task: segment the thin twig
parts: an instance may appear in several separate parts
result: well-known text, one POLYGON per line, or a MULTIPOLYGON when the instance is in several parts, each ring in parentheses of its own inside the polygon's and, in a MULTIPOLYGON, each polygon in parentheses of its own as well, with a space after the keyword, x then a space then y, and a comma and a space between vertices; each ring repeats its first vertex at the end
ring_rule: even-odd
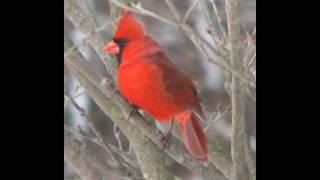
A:
POLYGON ((216 4, 216 0, 210 0, 211 3, 216 17, 217 17, 217 19, 219 27, 220 30, 223 35, 224 41, 227 41, 228 39, 227 31, 226 30, 222 22, 221 17, 216 4))
POLYGON ((252 36, 255 40, 256 34, 256 27, 254 27, 254 28, 251 34, 252 34, 252 36))
POLYGON ((122 151, 123 151, 122 143, 120 137, 120 132, 121 134, 120 129, 118 132, 117 130, 117 126, 114 122, 113 127, 113 131, 116 138, 118 144, 118 148, 122 151))
POLYGON ((101 26, 94 30, 95 33, 89 33, 89 34, 84 35, 84 37, 82 37, 78 45, 76 45, 76 44, 71 47, 66 51, 64 52, 64 56, 68 56, 69 53, 71 53, 77 49, 78 49, 80 44, 82 44, 87 41, 94 35, 98 32, 100 32, 105 29, 109 26, 111 26, 116 23, 119 19, 118 17, 117 19, 113 20, 111 20, 107 22, 101 26))
POLYGON ((213 40, 219 47, 219 48, 223 48, 228 49, 222 39, 221 41, 219 38, 220 37, 214 25, 213 24, 213 18, 211 10, 210 11, 209 7, 207 3, 207 0, 201 0, 201 5, 203 8, 202 12, 203 11, 204 12, 206 21, 208 25, 208 30, 209 28, 211 37, 213 40))
POLYGON ((188 9, 184 16, 183 20, 182 21, 183 23, 187 23, 186 22, 189 17, 191 13, 195 8, 196 6, 199 2, 199 0, 195 0, 192 4, 188 9))
POLYGON ((249 32, 245 24, 241 21, 241 26, 245 33, 247 38, 250 43, 248 44, 252 44, 250 45, 255 46, 255 44, 254 40, 252 36, 249 32))
POLYGON ((134 154, 127 151, 122 151, 118 148, 116 146, 110 145, 111 150, 116 153, 123 158, 123 160, 129 164, 133 167, 139 167, 137 160, 134 154))
POLYGON ((256 102, 256 97, 252 92, 248 86, 247 89, 247 93, 248 95, 252 100, 255 104, 256 102))
POLYGON ((81 179, 86 180, 101 180, 103 176, 102 172, 99 171, 93 164, 91 160, 91 158, 85 150, 84 152, 85 146, 71 136, 71 134, 67 132, 64 132, 64 159, 65 161, 72 170, 77 173, 77 175, 81 177, 81 179))
POLYGON ((72 98, 75 99, 85 94, 87 92, 83 91, 73 96, 72 98))
POLYGON ((81 138, 86 139, 102 147, 103 146, 99 141, 97 138, 91 137, 81 132, 80 131, 80 130, 67 126, 69 125, 64 125, 64 130, 70 133, 75 134, 80 136, 81 138))
MULTIPOLYGON (((120 156, 122 157, 125 162, 130 164, 132 167, 129 168, 138 167, 137 161, 134 156, 133 156, 127 152, 126 151, 122 151, 116 147, 111 144, 108 144, 108 148, 109 147, 111 151, 116 153, 120 156)), ((98 145, 103 148, 104 145, 100 143, 100 142, 97 138, 91 137, 83 133, 76 129, 70 127, 66 125, 64 125, 64 130, 66 131, 77 135, 84 139, 86 139, 98 145)))
POLYGON ((119 167, 120 165, 120 164, 117 159, 113 156, 113 154, 108 146, 108 144, 104 142, 104 140, 103 136, 95 126, 90 118, 86 113, 84 109, 77 104, 72 97, 65 93, 65 97, 66 95, 68 97, 70 101, 76 109, 80 114, 84 118, 88 125, 94 133, 96 136, 98 140, 103 146, 103 147, 108 154, 110 155, 111 159, 116 167, 119 167))
POLYGON ((64 130, 64 159, 73 170, 84 180, 98 180, 105 179, 107 175, 114 175, 121 178, 129 180, 129 179, 142 180, 141 173, 133 171, 124 167, 117 167, 111 166, 107 163, 106 163, 104 159, 98 158, 102 156, 101 151, 99 151, 95 148, 87 146, 79 142, 76 138, 72 137, 70 133, 64 130))
MULTIPOLYGON (((250 147, 249 142, 246 142, 246 144, 249 144, 245 146, 245 152, 246 154, 245 159, 247 166, 248 164, 248 168, 250 175, 250 179, 252 180, 256 180, 256 165, 254 160, 252 154, 250 147)), ((248 138, 247 141, 249 140, 248 138)))
MULTIPOLYGON (((238 77, 240 79, 252 87, 255 88, 255 84, 241 75, 236 71, 227 63, 226 59, 227 58, 223 55, 209 44, 208 42, 204 40, 202 36, 201 36, 195 31, 192 28, 185 24, 180 24, 181 26, 181 28, 183 28, 189 36, 187 36, 191 39, 201 52, 204 52, 207 57, 208 57, 208 61, 212 63, 217 65, 224 70, 232 73, 238 77), (213 59, 205 50, 204 45, 206 45, 211 51, 216 53, 219 57, 224 57, 226 63, 223 65, 218 62, 213 60, 213 59)), ((166 2, 172 12, 176 18, 178 22, 180 22, 180 18, 178 14, 177 10, 173 3, 169 0, 166 0, 166 2)))
POLYGON ((250 60, 248 61, 249 63, 248 64, 248 68, 250 68, 255 60, 256 60, 256 53, 254 53, 254 54, 250 60))
POLYGON ((171 0, 165 0, 166 3, 170 9, 172 14, 173 14, 179 25, 179 23, 182 23, 181 19, 179 15, 178 11, 175 6, 171 0))
MULTIPOLYGON (((190 27, 188 25, 180 23, 180 27, 184 29, 189 35, 188 37, 193 41, 196 46, 200 51, 205 52, 205 50, 203 44, 207 45, 208 49, 209 47, 211 51, 214 52, 221 57, 225 57, 223 55, 210 45, 207 44, 208 42, 204 40, 201 36, 190 27)), ((242 80, 247 83, 254 88, 255 88, 255 84, 250 82, 250 80, 248 80, 244 77, 240 75, 237 71, 234 71, 234 69, 230 67, 228 63, 225 63, 225 65, 223 65, 219 63, 216 61, 214 61, 212 57, 210 57, 208 53, 205 53, 208 58, 209 62, 211 62, 217 65, 223 69, 224 70, 231 72, 235 75, 242 80)), ((173 14, 178 22, 181 22, 179 15, 176 8, 173 3, 169 0, 166 0, 166 2, 170 9, 173 14)))
POLYGON ((207 124, 204 129, 205 132, 208 130, 211 125, 212 124, 217 121, 221 119, 224 115, 228 113, 228 111, 221 112, 217 111, 219 112, 216 112, 214 119, 213 117, 210 118, 207 124))
POLYGON ((109 0, 111 3, 120 7, 131 11, 134 12, 141 14, 147 15, 154 18, 159 20, 165 23, 175 27, 178 27, 178 25, 174 22, 163 17, 153 12, 149 11, 146 10, 141 7, 141 4, 137 4, 131 3, 131 7, 126 5, 126 4, 121 3, 116 0, 109 0))
POLYGON ((109 60, 114 58, 104 52, 102 47, 105 43, 103 38, 102 37, 99 33, 96 33, 96 29, 100 29, 96 23, 94 18, 90 12, 90 7, 89 9, 88 5, 89 4, 82 2, 86 0, 64 0, 64 13, 77 29, 84 34, 89 35, 89 37, 87 38, 89 42, 97 53, 104 64, 107 70, 107 71, 114 81, 116 81, 116 73, 117 61, 115 60, 109 60), (81 7, 80 3, 84 4, 81 7))

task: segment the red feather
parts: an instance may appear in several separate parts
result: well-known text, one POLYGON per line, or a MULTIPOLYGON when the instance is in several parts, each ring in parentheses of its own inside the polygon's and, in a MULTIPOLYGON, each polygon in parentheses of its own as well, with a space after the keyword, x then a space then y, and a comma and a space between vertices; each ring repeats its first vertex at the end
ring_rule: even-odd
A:
POLYGON ((118 82, 121 93, 127 100, 148 113, 155 119, 162 122, 167 122, 173 119, 177 120, 179 123, 181 134, 188 152, 195 158, 202 161, 207 161, 207 141, 204 133, 199 124, 199 120, 195 113, 198 115, 202 113, 196 93, 194 85, 190 79, 176 68, 169 60, 160 46, 150 37, 144 35, 143 28, 134 18, 131 13, 124 12, 123 16, 119 22, 118 28, 114 36, 115 39, 123 39, 127 41, 120 51, 113 47, 118 44, 114 42, 109 43, 106 47, 106 51, 116 53, 122 53, 121 58, 121 63, 118 69, 118 82))
POLYGON ((121 19, 119 21, 118 28, 115 34, 114 33, 114 38, 119 39, 126 39, 130 41, 134 41, 143 38, 144 34, 144 32, 143 28, 134 18, 131 12, 123 10, 121 19))

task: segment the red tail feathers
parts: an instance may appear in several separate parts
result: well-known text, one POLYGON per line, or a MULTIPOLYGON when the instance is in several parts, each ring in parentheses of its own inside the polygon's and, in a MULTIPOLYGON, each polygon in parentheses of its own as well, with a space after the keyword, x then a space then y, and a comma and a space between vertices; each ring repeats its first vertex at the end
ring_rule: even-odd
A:
POLYGON ((207 160, 207 151, 208 153, 207 146, 207 142, 206 137, 199 123, 199 119, 198 118, 195 114, 191 112, 187 112, 177 116, 176 118, 179 123, 180 131, 184 141, 186 147, 188 151, 192 156, 200 161, 202 161, 206 162, 207 160))

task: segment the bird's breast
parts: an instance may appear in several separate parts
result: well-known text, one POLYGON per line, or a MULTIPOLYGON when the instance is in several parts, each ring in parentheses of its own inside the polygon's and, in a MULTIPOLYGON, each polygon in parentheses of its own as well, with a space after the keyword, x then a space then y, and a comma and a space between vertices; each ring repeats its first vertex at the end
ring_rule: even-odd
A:
POLYGON ((144 110, 157 120, 164 121, 168 121, 172 119, 178 113, 180 113, 181 109, 172 97, 168 96, 164 87, 161 77, 161 70, 156 65, 152 64, 145 63, 141 61, 122 67, 120 66, 118 70, 118 84, 121 92, 124 97, 130 102, 134 104, 140 108, 144 110))

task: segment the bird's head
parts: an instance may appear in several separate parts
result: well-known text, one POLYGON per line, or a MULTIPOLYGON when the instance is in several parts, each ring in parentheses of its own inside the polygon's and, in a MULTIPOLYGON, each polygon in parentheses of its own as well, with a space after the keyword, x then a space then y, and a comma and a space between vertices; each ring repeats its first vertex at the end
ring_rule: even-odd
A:
POLYGON ((136 41, 141 39, 144 37, 144 33, 142 25, 134 19, 132 13, 126 10, 122 10, 121 17, 117 28, 113 37, 113 40, 104 46, 104 51, 108 53, 113 54, 120 55, 122 50, 126 44, 126 43, 136 41))

